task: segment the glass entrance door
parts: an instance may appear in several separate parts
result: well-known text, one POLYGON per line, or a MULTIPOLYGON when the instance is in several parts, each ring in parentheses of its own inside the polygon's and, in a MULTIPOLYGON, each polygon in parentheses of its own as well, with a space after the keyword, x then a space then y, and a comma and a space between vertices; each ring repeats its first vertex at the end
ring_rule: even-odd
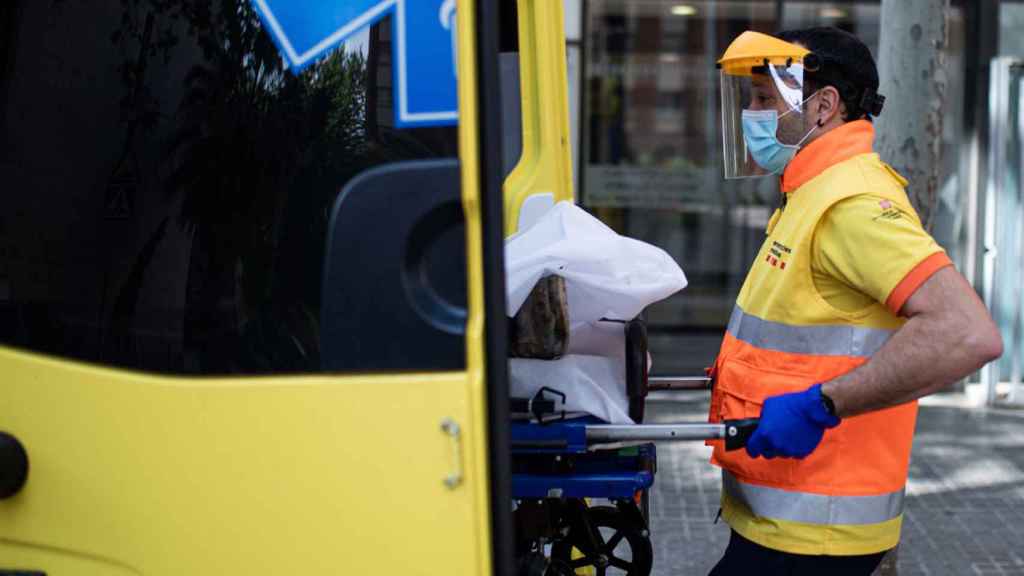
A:
POLYGON ((1022 359, 1024 352, 1024 308, 1022 304, 1024 277, 1024 175, 1024 61, 1014 58, 1001 57, 993 60, 991 81, 990 150, 983 225, 985 248, 982 285, 984 299, 999 327, 1004 341, 1005 351, 1001 359, 986 366, 981 373, 989 404, 1024 402, 1024 393, 1021 389, 1022 359))

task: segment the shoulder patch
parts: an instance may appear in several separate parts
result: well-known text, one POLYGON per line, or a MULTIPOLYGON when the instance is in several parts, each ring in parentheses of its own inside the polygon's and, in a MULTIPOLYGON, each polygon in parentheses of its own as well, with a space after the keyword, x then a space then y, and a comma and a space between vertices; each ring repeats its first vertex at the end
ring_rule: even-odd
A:
POLYGON ((881 220, 888 221, 899 219, 903 217, 903 211, 896 205, 888 199, 883 199, 878 202, 880 209, 880 213, 876 214, 872 219, 872 221, 877 221, 881 220))

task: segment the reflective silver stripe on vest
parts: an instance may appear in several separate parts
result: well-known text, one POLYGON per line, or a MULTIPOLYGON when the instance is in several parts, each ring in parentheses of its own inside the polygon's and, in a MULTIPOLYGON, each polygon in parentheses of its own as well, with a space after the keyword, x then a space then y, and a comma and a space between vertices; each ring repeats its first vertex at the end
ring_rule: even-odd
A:
POLYGON ((728 332, 735 338, 758 348, 791 353, 815 355, 835 355, 859 357, 870 357, 880 349, 895 331, 890 330, 841 325, 797 326, 768 321, 746 313, 739 306, 735 306, 728 325, 728 332))
POLYGON ((905 490, 876 496, 831 496, 784 490, 754 485, 737 480, 730 472, 723 470, 723 489, 733 500, 743 504, 757 516, 761 517, 822 525, 859 525, 880 523, 895 518, 902 513, 905 490))

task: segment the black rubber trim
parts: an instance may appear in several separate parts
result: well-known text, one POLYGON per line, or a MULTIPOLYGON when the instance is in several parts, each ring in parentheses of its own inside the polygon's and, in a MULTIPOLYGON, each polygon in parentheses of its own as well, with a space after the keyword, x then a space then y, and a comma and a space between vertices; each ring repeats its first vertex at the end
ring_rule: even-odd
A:
POLYGON ((511 510, 511 449, 508 423, 510 419, 507 350, 507 333, 502 176, 502 132, 499 48, 501 23, 501 0, 479 0, 477 4, 476 21, 477 90, 479 119, 477 140, 479 145, 484 282, 486 381, 488 405, 488 433, 493 574, 500 576, 512 576, 514 572, 514 534, 511 510))
POLYGON ((499 52, 519 52, 518 25, 518 0, 501 0, 498 2, 500 11, 499 20, 499 52))

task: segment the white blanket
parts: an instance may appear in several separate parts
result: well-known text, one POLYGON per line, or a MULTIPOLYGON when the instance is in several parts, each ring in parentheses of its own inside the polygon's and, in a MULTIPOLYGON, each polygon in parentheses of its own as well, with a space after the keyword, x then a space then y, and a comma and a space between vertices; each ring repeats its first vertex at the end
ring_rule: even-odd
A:
POLYGON ((630 423, 625 385, 624 321, 632 320, 647 306, 669 296, 685 287, 687 282, 683 271, 665 251, 655 246, 617 234, 601 222, 570 202, 559 202, 532 226, 508 238, 506 244, 507 304, 510 317, 517 312, 538 280, 548 275, 565 277, 569 312, 569 347, 567 356, 555 361, 512 359, 510 390, 514 397, 532 397, 541 386, 547 386, 567 394, 567 410, 585 412, 612 423, 630 423))
MULTIPOLYGON (((569 416, 581 413, 590 414, 610 423, 633 423, 628 414, 628 400, 624 384, 624 359, 584 355, 568 355, 556 360, 541 360, 516 358, 510 359, 510 387, 513 396, 531 398, 543 386, 566 393, 565 405, 558 401, 558 410, 565 410, 569 416)), ((549 394, 544 398, 557 399, 549 394)))

